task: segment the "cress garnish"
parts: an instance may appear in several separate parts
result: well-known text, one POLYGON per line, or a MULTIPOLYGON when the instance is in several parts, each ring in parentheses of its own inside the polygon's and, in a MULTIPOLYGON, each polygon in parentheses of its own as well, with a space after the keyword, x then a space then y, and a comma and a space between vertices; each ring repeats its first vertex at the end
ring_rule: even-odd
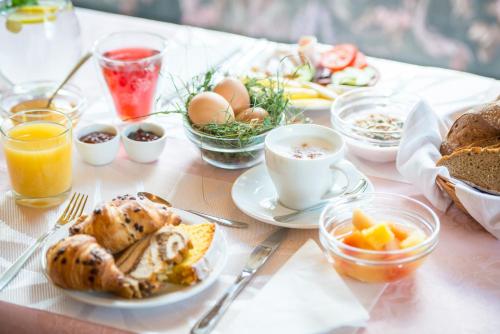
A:
POLYGON ((283 86, 279 81, 276 84, 264 85, 262 81, 254 78, 246 78, 244 84, 250 96, 250 103, 251 107, 260 107, 267 111, 269 115, 262 122, 256 121, 244 122, 235 120, 220 124, 212 123, 204 125, 195 125, 188 116, 187 111, 189 104, 194 97, 201 92, 212 91, 215 85, 214 75, 216 73, 214 69, 208 71, 204 74, 196 77, 185 87, 186 94, 180 99, 184 101, 184 105, 178 106, 178 111, 185 115, 187 122, 196 130, 216 138, 225 139, 239 139, 242 145, 250 139, 266 132, 284 123, 292 115, 286 115, 288 110, 289 100, 285 95, 283 86))
MULTIPOLYGON (((183 115, 185 128, 189 139, 199 146, 203 159, 219 167, 233 169, 251 166, 258 162, 263 153, 265 134, 276 127, 289 123, 302 121, 302 111, 290 108, 289 99, 284 92, 284 86, 281 80, 271 79, 266 80, 245 77, 241 79, 245 89, 248 93, 250 101, 250 108, 244 109, 234 109, 225 101, 227 107, 221 110, 226 113, 227 117, 221 117, 220 113, 216 114, 212 121, 195 123, 189 115, 191 101, 203 94, 202 98, 206 100, 212 99, 215 104, 222 106, 220 99, 210 95, 222 81, 227 80, 218 75, 214 68, 196 77, 181 87, 176 87, 180 102, 174 105, 173 110, 166 110, 158 113, 179 113, 183 115)), ((207 110, 222 112, 212 105, 207 110)))

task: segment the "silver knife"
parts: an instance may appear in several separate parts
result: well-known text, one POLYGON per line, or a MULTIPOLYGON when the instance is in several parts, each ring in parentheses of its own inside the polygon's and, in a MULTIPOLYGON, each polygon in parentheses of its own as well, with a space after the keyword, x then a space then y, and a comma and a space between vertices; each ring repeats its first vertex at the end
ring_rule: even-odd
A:
POLYGON ((223 218, 214 216, 197 211, 193 210, 186 210, 189 212, 216 222, 220 224, 221 225, 236 228, 248 228, 248 224, 243 222, 236 221, 230 220, 223 218))
POLYGON ((262 267, 270 257, 278 248, 286 235, 288 230, 285 228, 281 228, 272 234, 253 250, 244 268, 233 284, 216 304, 195 324, 191 330, 191 334, 206 334, 211 332, 222 317, 232 302, 249 282, 256 273, 260 267, 262 267))

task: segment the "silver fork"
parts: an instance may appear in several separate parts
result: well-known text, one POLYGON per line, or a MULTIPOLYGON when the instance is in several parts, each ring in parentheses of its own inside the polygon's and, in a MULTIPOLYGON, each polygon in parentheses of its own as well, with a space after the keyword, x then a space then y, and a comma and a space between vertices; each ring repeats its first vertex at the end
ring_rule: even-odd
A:
POLYGON ((0 277, 0 293, 18 273, 33 254, 47 238, 61 227, 82 214, 88 199, 88 196, 80 193, 74 193, 65 209, 52 228, 37 239, 35 243, 30 246, 0 277))

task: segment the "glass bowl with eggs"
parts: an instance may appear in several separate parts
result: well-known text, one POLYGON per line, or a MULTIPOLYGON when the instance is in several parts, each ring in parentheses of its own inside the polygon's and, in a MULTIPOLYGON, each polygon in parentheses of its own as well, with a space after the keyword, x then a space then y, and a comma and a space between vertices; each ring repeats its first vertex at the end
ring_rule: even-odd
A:
POLYGON ((395 160, 403 130, 404 123, 407 116, 420 100, 418 96, 379 88, 362 88, 344 93, 335 100, 331 109, 331 121, 333 128, 340 132, 343 136, 350 152, 364 159, 377 162, 390 162, 395 160))
POLYGON ((279 84, 264 84, 256 79, 246 78, 242 79, 231 77, 216 78, 214 70, 208 72, 194 79, 186 89, 188 93, 182 99, 183 103, 179 111, 185 115, 184 124, 185 133, 190 140, 199 147, 203 160, 214 166, 226 169, 238 169, 252 167, 263 160, 264 139, 269 131, 286 123, 289 101, 279 84))

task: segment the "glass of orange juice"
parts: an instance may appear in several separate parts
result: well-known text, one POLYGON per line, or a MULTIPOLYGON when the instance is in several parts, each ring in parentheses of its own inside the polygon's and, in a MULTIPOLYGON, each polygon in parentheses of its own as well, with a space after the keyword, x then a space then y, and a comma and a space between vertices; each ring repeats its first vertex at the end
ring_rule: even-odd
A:
POLYGON ((43 109, 39 110, 31 110, 17 113, 4 120, 0 128, 2 144, 9 173, 13 193, 17 203, 22 205, 36 207, 46 207, 59 204, 65 199, 71 189, 72 179, 72 126, 70 118, 65 114, 58 111, 43 109))

